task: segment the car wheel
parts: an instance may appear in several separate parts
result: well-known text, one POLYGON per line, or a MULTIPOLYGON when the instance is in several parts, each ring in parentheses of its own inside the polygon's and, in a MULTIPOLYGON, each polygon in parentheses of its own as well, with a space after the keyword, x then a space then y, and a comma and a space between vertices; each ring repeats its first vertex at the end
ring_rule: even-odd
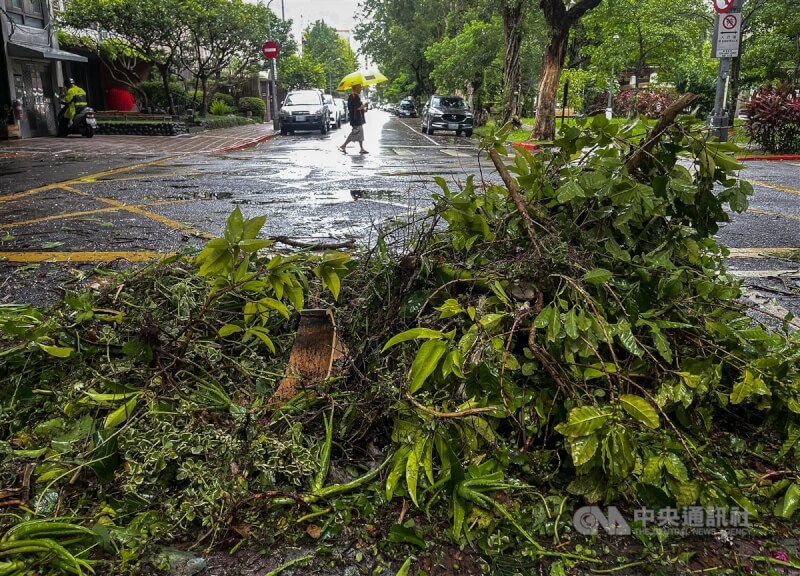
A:
POLYGON ((83 136, 87 138, 92 138, 94 134, 94 129, 90 126, 86 126, 83 132, 83 136))
POLYGON ((421 126, 421 131, 423 134, 427 134, 428 130, 424 123, 422 123, 421 126))
POLYGON ((456 136, 461 136, 462 132, 461 130, 456 130, 456 136))
POLYGON ((473 133, 473 131, 471 130, 467 130, 466 129, 465 134, 467 137, 471 137, 473 133))
POLYGON ((283 128, 282 127, 280 131, 281 135, 285 136, 290 132, 287 129, 283 128))
POLYGON ((327 134, 328 130, 328 121, 324 119, 320 128, 320 133, 324 135, 325 134, 327 134))
POLYGON ((342 124, 341 118, 337 120, 337 126, 336 124, 337 129, 340 129, 342 124))
POLYGON ((430 135, 434 135, 434 129, 431 127, 429 127, 428 130, 428 134, 430 135))

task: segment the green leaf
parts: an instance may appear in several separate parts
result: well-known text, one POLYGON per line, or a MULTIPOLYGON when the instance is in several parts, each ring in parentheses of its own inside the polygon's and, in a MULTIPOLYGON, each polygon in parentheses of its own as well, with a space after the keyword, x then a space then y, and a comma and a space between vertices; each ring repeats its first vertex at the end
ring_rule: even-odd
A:
POLYGON ((71 355, 74 350, 72 348, 68 347, 51 346, 38 343, 39 348, 51 356, 59 358, 67 358, 71 355))
POLYGON ((242 238, 244 230, 244 226, 243 215, 238 205, 228 218, 225 230, 223 235, 225 240, 226 240, 232 244, 238 243, 242 238))
POLYGON ((639 396, 627 394, 619 397, 620 403, 625 411, 634 418, 643 424, 651 428, 655 429, 659 427, 660 423, 659 415, 655 408, 645 399, 639 396))
MULTIPOLYGON (((566 572, 562 561, 560 560, 553 563, 550 567, 549 576, 566 576, 566 572)), ((601 116, 599 114, 596 118, 601 116)))
POLYGON ((274 354, 276 353, 276 349, 273 343, 267 334, 266 329, 257 326, 247 330, 245 333, 245 336, 255 336, 265 344, 270 351, 274 354))
POLYGON ((681 482, 688 482, 688 472, 680 457, 673 453, 668 453, 663 458, 663 464, 667 471, 672 477, 681 482))
POLYGON ((422 456, 427 438, 419 435, 413 447, 408 456, 406 463, 406 483, 410 497, 416 506, 419 506, 417 498, 417 487, 419 475, 420 460, 422 456))
POLYGON ((232 334, 241 332, 244 330, 242 327, 235 324, 227 324, 223 326, 218 330, 218 335, 223 338, 231 335, 232 334))
POLYGON ((113 428, 126 421, 135 409, 138 401, 138 395, 132 398, 112 412, 107 417, 104 424, 104 429, 113 428))
POLYGON ((263 227, 266 221, 266 215, 262 215, 249 219, 244 222, 242 237, 243 241, 251 240, 255 239, 257 235, 263 227))
POLYGON ((414 545, 422 549, 426 548, 425 541, 418 536, 413 530, 400 524, 394 524, 390 529, 387 538, 388 541, 398 543, 406 543, 414 545))
POLYGON ((441 313, 440 315, 440 319, 444 319, 452 317, 457 315, 463 312, 464 310, 457 300, 451 298, 451 299, 446 300, 440 307, 434 308, 441 313))
POLYGON ((382 352, 397 344, 414 339, 444 339, 444 334, 440 331, 424 328, 414 328, 396 335, 389 340, 383 347, 382 352))
POLYGON ((603 411, 593 406, 583 406, 572 409, 569 415, 568 422, 559 424, 555 428, 559 433, 570 438, 585 436, 592 433, 601 427, 610 418, 611 414, 603 411))
POLYGON ((775 509, 775 515, 788 519, 792 517, 800 504, 800 485, 795 482, 790 485, 781 501, 778 504, 775 509))
POLYGON ((565 316, 564 321, 564 326, 567 336, 573 339, 577 338, 579 333, 578 329, 576 307, 574 307, 569 310, 565 316))
POLYGON ((434 371, 443 355, 447 352, 448 348, 447 343, 441 340, 429 340, 422 345, 412 364, 409 376, 409 391, 412 395, 423 385, 425 381, 434 371))
POLYGON ((574 465, 576 468, 585 464, 594 456, 599 444, 598 438, 596 434, 574 438, 571 438, 569 442, 574 465))
POLYGON ((408 576, 413 558, 414 557, 410 557, 406 559, 406 560, 398 571, 395 576, 408 576))
POLYGON ((584 281, 590 284, 600 284, 605 283, 609 281, 613 275, 611 271, 603 268, 597 268, 586 273, 583 277, 584 281))
POLYGON ((411 451, 411 447, 407 445, 402 445, 393 456, 393 467, 387 478, 385 489, 387 500, 391 500, 395 490, 401 478, 405 475, 406 463, 408 456, 411 451))
POLYGON ((743 377, 734 386, 730 398, 732 404, 739 404, 751 396, 756 395, 770 395, 770 391, 762 379, 756 376, 749 370, 745 370, 743 377))
POLYGON ((340 279, 338 274, 333 267, 323 266, 319 268, 319 273, 323 281, 323 285, 330 290, 335 300, 338 300, 338 296, 340 291, 340 279))
POLYGON ((238 245, 244 253, 254 253, 261 249, 268 247, 274 244, 274 241, 270 240, 262 239, 252 239, 248 240, 243 240, 238 243, 238 245))

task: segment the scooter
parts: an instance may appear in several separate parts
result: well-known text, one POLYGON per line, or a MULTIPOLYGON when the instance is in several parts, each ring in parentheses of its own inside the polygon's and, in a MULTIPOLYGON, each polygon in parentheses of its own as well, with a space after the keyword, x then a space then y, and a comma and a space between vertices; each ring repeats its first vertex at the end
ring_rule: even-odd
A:
POLYGON ((93 108, 86 106, 79 109, 71 121, 63 117, 66 110, 65 102, 61 101, 62 108, 59 112, 57 120, 58 132, 58 137, 66 137, 70 134, 79 134, 91 139, 97 130, 97 124, 93 108))

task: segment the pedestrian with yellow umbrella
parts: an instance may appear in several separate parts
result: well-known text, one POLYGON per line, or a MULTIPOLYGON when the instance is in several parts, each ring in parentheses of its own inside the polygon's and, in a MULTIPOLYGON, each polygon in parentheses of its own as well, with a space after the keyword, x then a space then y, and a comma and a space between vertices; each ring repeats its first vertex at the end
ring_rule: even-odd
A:
POLYGON ((345 142, 338 148, 346 154, 346 146, 351 142, 358 142, 361 154, 369 153, 363 146, 364 135, 363 128, 365 121, 365 112, 367 108, 367 104, 361 101, 360 96, 363 86, 377 84, 388 79, 376 70, 359 70, 344 77, 337 87, 337 91, 352 90, 347 102, 352 130, 345 142))

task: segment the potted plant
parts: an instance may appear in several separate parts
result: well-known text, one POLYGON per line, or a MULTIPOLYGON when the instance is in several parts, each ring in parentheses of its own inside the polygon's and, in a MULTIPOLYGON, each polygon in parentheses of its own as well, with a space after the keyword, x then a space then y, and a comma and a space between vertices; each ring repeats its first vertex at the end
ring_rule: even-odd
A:
POLYGON ((20 138, 20 130, 15 118, 13 107, 5 104, 0 107, 0 139, 16 139, 20 138))

